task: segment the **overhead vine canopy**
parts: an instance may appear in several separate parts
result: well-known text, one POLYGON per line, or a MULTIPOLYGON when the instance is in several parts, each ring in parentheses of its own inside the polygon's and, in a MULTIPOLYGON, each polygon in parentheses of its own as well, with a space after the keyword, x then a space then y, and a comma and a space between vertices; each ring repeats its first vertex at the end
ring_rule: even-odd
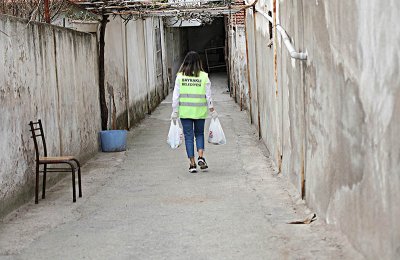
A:
POLYGON ((128 20, 139 17, 157 16, 166 17, 174 17, 180 20, 197 20, 206 23, 212 20, 212 17, 235 13, 248 7, 242 2, 237 2, 233 0, 206 0, 170 1, 154 1, 132 0, 91 0, 87 1, 83 0, 69 0, 72 2, 89 11, 99 15, 119 15, 128 20))

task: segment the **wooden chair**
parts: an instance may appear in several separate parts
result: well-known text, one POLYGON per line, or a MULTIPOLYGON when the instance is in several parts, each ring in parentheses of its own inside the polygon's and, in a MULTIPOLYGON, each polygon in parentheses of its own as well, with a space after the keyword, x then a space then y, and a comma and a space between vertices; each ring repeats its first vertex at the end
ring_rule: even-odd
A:
POLYGON ((72 174, 73 202, 76 202, 75 172, 77 169, 78 175, 79 197, 82 197, 81 180, 81 169, 80 164, 78 160, 72 156, 48 157, 46 143, 41 120, 40 119, 36 122, 30 121, 30 129, 34 143, 36 155, 36 174, 35 197, 35 204, 38 204, 39 186, 39 172, 43 172, 42 199, 45 199, 46 177, 46 172, 71 172, 72 174), (46 167, 51 164, 66 164, 70 167, 54 168, 48 168, 46 167), (43 148, 43 157, 40 156, 38 142, 37 137, 41 137, 42 144, 43 148), (43 169, 40 171, 40 165, 43 165, 43 169))

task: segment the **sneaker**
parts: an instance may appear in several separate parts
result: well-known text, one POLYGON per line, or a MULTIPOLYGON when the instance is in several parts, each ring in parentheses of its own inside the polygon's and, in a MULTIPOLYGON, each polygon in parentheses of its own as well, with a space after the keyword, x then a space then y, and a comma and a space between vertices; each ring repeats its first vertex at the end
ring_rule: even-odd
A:
POLYGON ((196 173, 197 171, 197 166, 195 163, 194 165, 190 165, 189 170, 190 173, 196 173))
POLYGON ((198 164, 200 167, 200 169, 204 170, 208 168, 208 166, 204 158, 202 157, 198 157, 198 164))

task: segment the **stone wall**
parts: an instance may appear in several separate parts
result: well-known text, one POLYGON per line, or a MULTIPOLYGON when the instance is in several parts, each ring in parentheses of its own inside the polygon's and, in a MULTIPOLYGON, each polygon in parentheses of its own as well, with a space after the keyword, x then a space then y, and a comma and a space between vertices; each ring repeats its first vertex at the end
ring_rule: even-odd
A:
MULTIPOLYGON (((0 15, 0 146, 2 150, 0 157, 0 216, 5 214, 14 208, 31 199, 34 195, 34 164, 35 154, 28 123, 42 118, 49 155, 55 156, 62 155, 73 155, 84 161, 94 153, 98 151, 98 132, 100 128, 99 100, 98 95, 98 63, 96 37, 91 35, 49 25, 31 22, 7 16, 0 15)), ((51 174, 49 184, 66 175, 51 174)))
MULTIPOLYGON (((308 61, 292 60, 281 38, 270 47, 269 21, 258 12, 248 9, 246 15, 246 32, 249 44, 248 48, 252 109, 251 116, 281 173, 289 178, 309 205, 323 220, 335 225, 346 234, 355 247, 369 259, 400 259, 400 225, 396 218, 400 213, 400 174, 400 144, 396 135, 400 129, 400 117, 394 116, 400 112, 400 76, 399 72, 400 30, 395 26, 400 20, 400 3, 393 1, 384 4, 377 1, 329 1, 325 0, 307 1, 286 0, 277 2, 279 22, 287 32, 296 49, 308 53, 308 61), (276 65, 274 65, 274 46, 277 53, 276 65)), ((262 1, 257 4, 257 10, 272 11, 271 1, 262 1)))

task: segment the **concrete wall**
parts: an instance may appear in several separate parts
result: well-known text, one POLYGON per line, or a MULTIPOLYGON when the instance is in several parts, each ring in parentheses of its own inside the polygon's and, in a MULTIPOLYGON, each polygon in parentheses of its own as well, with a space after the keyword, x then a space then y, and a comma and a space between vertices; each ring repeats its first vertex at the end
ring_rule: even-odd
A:
POLYGON ((186 28, 172 27, 166 27, 165 33, 165 37, 166 49, 167 53, 166 55, 167 63, 168 79, 170 88, 173 89, 177 72, 188 50, 188 31, 186 28))
MULTIPOLYGON (((98 91, 98 66, 96 37, 92 35, 38 23, 31 23, 27 26, 27 21, 0 15, 0 73, 0 146, 2 150, 0 157, 0 216, 5 214, 14 208, 31 199, 34 195, 34 148, 28 124, 32 120, 42 119, 44 126, 49 155, 55 156, 62 155, 74 155, 83 161, 98 151, 98 132, 100 128, 100 121, 98 91)), ((59 176, 51 174, 54 183, 59 176)))
POLYGON ((166 67, 163 61, 165 61, 164 31, 162 19, 156 18, 147 18, 143 20, 132 20, 125 24, 118 16, 114 18, 110 17, 106 28, 105 45, 105 73, 106 99, 109 110, 109 128, 112 128, 113 114, 115 114, 117 128, 122 129, 126 129, 130 127, 154 109, 168 93, 166 67))
POLYGON ((232 94, 232 96, 239 105, 241 109, 246 109, 250 110, 250 98, 251 90, 249 87, 246 50, 246 36, 245 27, 242 25, 238 25, 231 29, 232 32, 228 34, 231 48, 235 51, 229 52, 229 60, 231 73, 230 74, 230 83, 232 94))
MULTIPOLYGON (((309 206, 314 209, 321 218, 336 226, 346 234, 355 247, 369 259, 400 259, 400 224, 396 219, 400 214, 400 174, 400 145, 396 136, 400 129, 400 117, 394 116, 400 112, 400 77, 399 71, 400 30, 393 25, 400 22, 400 3, 394 0, 384 4, 377 1, 329 1, 325 0, 311 1, 280 0, 278 8, 280 23, 286 30, 297 50, 306 51, 309 56, 306 62, 291 59, 280 37, 276 43, 277 59, 274 66, 274 49, 267 46, 270 38, 267 20, 260 14, 247 9, 246 27, 249 44, 249 59, 252 113, 252 121, 256 124, 260 123, 260 133, 281 173, 287 176, 303 195, 309 206)), ((272 10, 270 1, 257 4, 266 11, 272 10)))

